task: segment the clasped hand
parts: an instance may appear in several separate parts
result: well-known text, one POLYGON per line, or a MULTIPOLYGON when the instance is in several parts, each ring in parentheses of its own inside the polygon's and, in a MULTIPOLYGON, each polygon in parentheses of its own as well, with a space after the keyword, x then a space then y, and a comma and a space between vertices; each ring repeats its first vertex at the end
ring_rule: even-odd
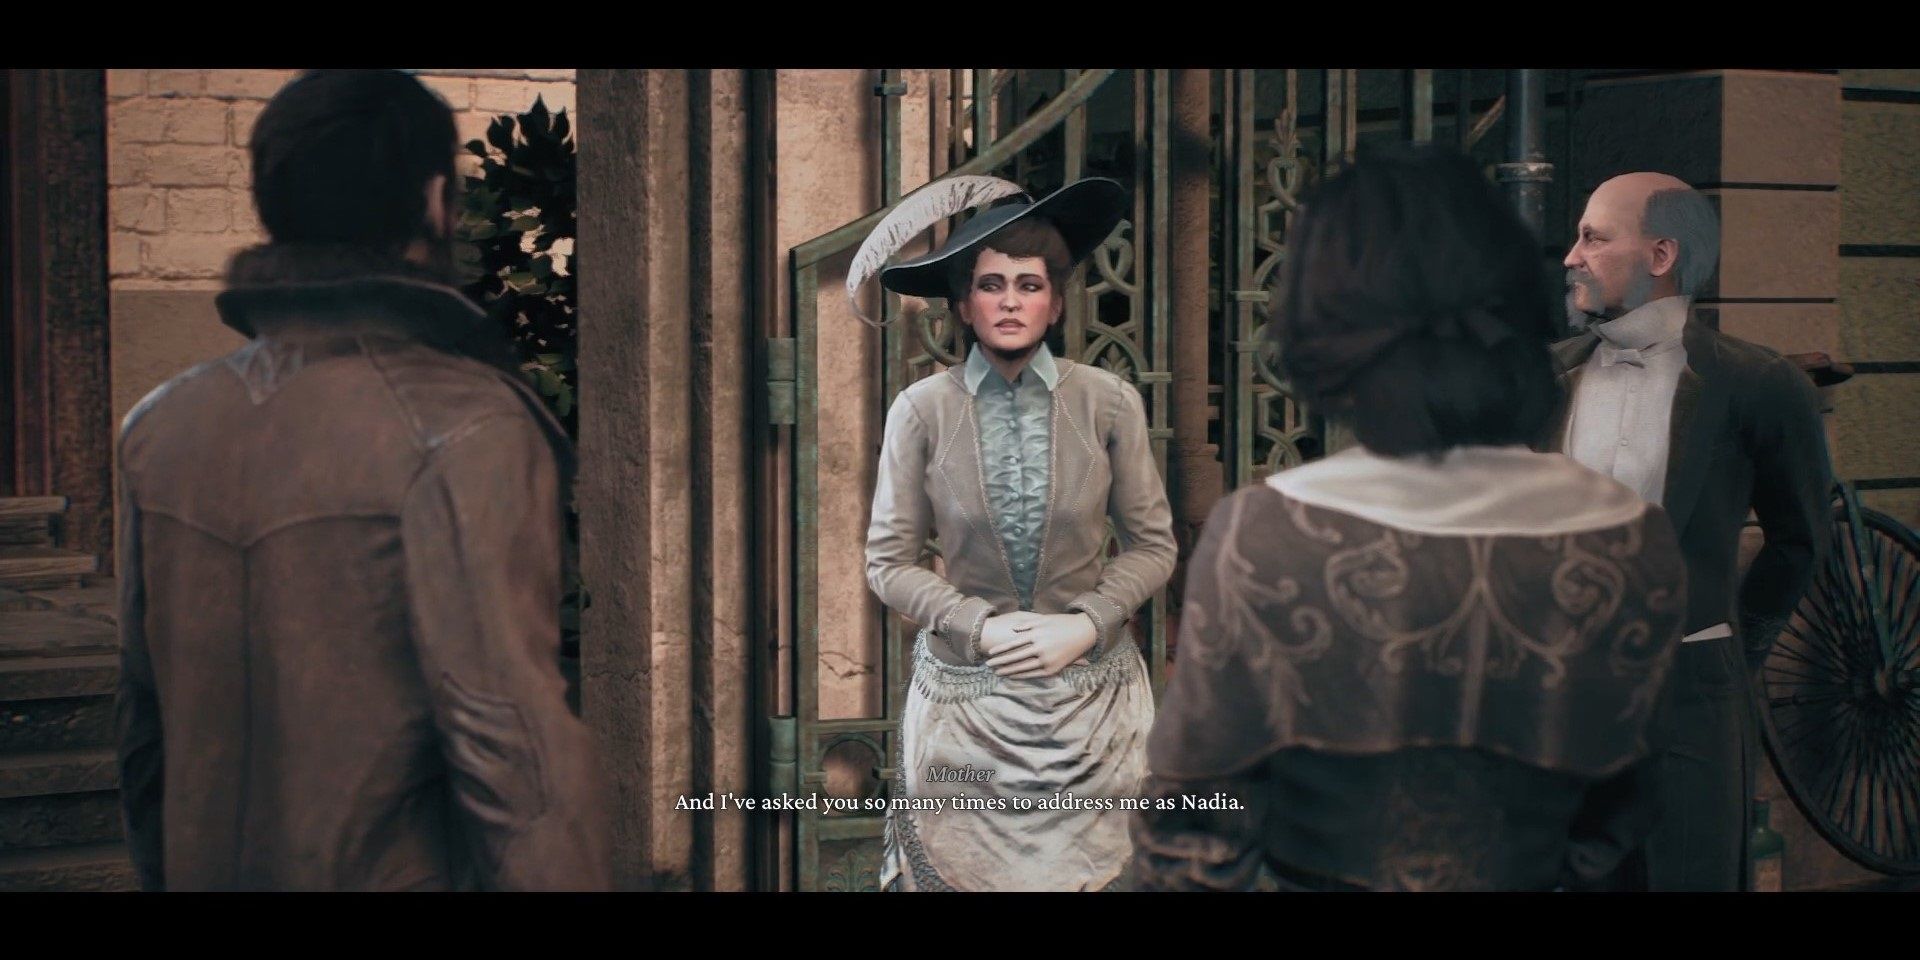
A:
POLYGON ((1013 679, 1033 679, 1053 676, 1075 661, 1085 662, 1084 656, 1097 642, 1098 637, 1093 622, 1083 613, 1047 614, 1022 611, 988 618, 984 624, 979 648, 987 658, 985 662, 997 675, 1013 679))

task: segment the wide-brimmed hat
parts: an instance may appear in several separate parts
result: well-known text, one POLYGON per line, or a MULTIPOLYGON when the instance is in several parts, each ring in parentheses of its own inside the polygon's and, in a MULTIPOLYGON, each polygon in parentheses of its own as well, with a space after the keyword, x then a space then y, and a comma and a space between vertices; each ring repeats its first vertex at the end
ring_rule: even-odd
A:
POLYGON ((1128 214, 1131 199, 1122 184, 1109 178, 1089 178, 1070 183, 1037 202, 1012 182, 992 177, 959 177, 936 182, 904 200, 875 228, 857 252, 847 278, 848 295, 858 313, 857 291, 877 270, 882 287, 901 294, 926 298, 950 297, 947 268, 951 258, 977 248, 1006 226, 1034 216, 1046 219, 1059 231, 1076 265, 1098 248, 1128 214), (896 264, 885 266, 885 260, 934 223, 965 209, 993 203, 957 228, 937 251, 896 264))

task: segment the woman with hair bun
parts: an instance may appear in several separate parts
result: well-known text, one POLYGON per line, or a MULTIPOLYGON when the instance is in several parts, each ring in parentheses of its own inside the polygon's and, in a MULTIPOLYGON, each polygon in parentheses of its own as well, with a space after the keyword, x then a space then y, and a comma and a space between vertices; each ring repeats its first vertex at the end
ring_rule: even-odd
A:
POLYGON ((1398 890, 1545 890, 1594 884, 1646 835, 1652 812, 1645 789, 1648 721, 1662 688, 1684 613, 1684 567, 1667 517, 1626 487, 1561 455, 1530 451, 1550 420, 1559 392, 1547 346, 1552 333, 1536 240, 1465 156, 1422 150, 1362 159, 1309 197, 1293 234, 1272 335, 1291 386, 1310 406, 1351 430, 1359 445, 1232 493, 1214 508, 1189 567, 1174 674, 1149 743, 1151 809, 1137 815, 1134 836, 1143 885, 1169 889, 1398 890))

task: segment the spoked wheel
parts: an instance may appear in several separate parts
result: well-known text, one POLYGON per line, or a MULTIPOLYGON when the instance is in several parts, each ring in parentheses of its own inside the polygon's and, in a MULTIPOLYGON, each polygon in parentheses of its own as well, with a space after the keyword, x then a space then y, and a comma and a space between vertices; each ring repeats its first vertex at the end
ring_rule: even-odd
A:
POLYGON ((1788 794, 1818 832, 1843 853, 1863 866, 1888 874, 1920 874, 1920 537, 1889 516, 1858 507, 1846 495, 1834 512, 1833 538, 1826 560, 1763 665, 1764 699, 1760 713, 1767 750, 1788 794))

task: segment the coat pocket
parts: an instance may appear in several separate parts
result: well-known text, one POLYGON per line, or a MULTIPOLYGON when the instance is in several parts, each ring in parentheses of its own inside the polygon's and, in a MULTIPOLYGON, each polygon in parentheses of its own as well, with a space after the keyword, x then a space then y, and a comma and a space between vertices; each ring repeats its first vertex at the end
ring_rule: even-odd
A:
MULTIPOLYGON (((446 712, 444 752, 449 764, 453 791, 459 806, 491 836, 505 838, 517 833, 546 811, 548 792, 542 759, 522 711, 513 701, 469 690, 448 674, 443 674, 441 685, 446 712)), ((497 857, 498 849, 488 851, 497 857)))

